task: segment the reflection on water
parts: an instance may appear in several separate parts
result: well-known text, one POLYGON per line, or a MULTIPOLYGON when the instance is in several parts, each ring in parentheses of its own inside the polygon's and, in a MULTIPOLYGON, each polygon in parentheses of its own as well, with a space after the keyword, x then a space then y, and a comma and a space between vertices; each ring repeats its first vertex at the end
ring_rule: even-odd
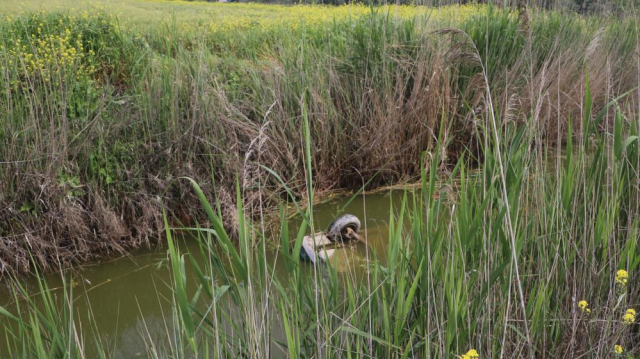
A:
MULTIPOLYGON (((169 347, 164 350, 159 346, 172 346, 170 338, 175 337, 172 314, 171 274, 166 247, 137 252, 132 255, 74 269, 73 280, 74 309, 89 354, 93 346, 94 332, 100 339, 102 348, 106 348, 109 357, 118 358, 147 357, 147 348, 152 344, 161 352, 172 351, 169 347)), ((335 267, 341 276, 361 272, 367 258, 377 258, 383 262, 386 257, 386 246, 391 203, 397 206, 401 203, 402 190, 358 197, 348 204, 343 213, 350 213, 359 217, 362 223, 361 235, 366 238, 368 245, 357 243, 339 249, 331 260, 331 265, 335 267)), ((316 228, 324 230, 333 220, 345 203, 346 199, 337 199, 314 207, 314 221, 316 228)), ((269 248, 267 257, 277 276, 287 276, 286 269, 276 249, 269 248)), ((60 275, 51 274, 46 278, 55 295, 61 296, 63 283, 60 275)), ((196 240, 186 240, 180 251, 197 253, 199 249, 196 240)), ((0 303, 6 308, 13 309, 12 299, 6 289, 0 293, 0 303)), ((295 235, 300 225, 300 218, 295 218, 290 222, 290 234, 295 235)), ((24 284, 35 294, 37 286, 34 280, 27 279, 24 284)), ((0 341, 0 357, 6 357, 7 350, 4 341, 0 341)), ((190 289, 192 294, 196 291, 194 285, 190 289)), ((0 336, 5 338, 4 327, 0 336)), ((192 277, 188 282, 195 283, 192 277)))

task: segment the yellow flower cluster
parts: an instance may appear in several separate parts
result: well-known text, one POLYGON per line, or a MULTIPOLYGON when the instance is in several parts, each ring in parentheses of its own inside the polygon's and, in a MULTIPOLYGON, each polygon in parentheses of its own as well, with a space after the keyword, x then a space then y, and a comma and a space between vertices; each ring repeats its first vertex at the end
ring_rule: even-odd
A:
MULTIPOLYGON (((415 19, 418 24, 438 23, 437 27, 455 26, 474 15, 487 13, 489 7, 476 4, 454 5, 438 7, 432 7, 405 5, 385 5, 372 8, 362 3, 336 6, 326 5, 283 5, 252 3, 226 3, 178 0, 146 0, 143 7, 126 0, 122 2, 81 1, 79 8, 73 7, 67 8, 71 17, 79 19, 89 19, 97 13, 113 17, 117 16, 123 21, 118 25, 130 26, 156 24, 161 23, 166 17, 166 13, 171 13, 177 29, 183 32, 195 30, 202 30, 214 32, 236 32, 246 30, 255 30, 262 31, 280 29, 288 30, 304 27, 316 27, 336 22, 346 22, 366 16, 374 12, 395 19, 415 19)), ((17 14, 26 14, 28 7, 17 14)), ((50 9, 49 4, 38 4, 50 9)), ((7 17, 8 23, 13 19, 7 17)))
POLYGON ((615 345, 614 348, 614 352, 617 354, 622 354, 623 352, 623 348, 619 345, 615 345))
POLYGON ((82 81, 94 78, 97 71, 97 58, 93 49, 86 48, 88 43, 93 48, 100 48, 104 44, 101 36, 98 41, 84 39, 83 35, 87 29, 92 30, 98 28, 102 31, 118 31, 115 25, 115 17, 100 11, 92 13, 86 11, 79 14, 69 15, 51 14, 47 15, 43 12, 20 15, 15 19, 8 16, 4 18, 7 22, 0 21, 0 32, 8 35, 3 45, 0 41, 0 78, 9 79, 12 88, 16 90, 27 83, 31 86, 35 83, 47 83, 65 81, 82 81))
POLYGON ((615 279, 616 283, 617 283, 623 287, 626 286, 628 279, 628 274, 626 270, 622 269, 621 269, 617 271, 615 279))
MULTIPOLYGON (((371 13, 371 8, 363 4, 351 4, 339 6, 311 5, 301 5, 291 6, 256 4, 212 4, 202 10, 209 11, 215 20, 209 22, 208 29, 214 32, 223 32, 255 29, 263 31, 281 28, 288 28, 315 27, 334 22, 342 22, 362 17, 371 13)), ((471 16, 480 12, 483 8, 477 5, 450 6, 436 9, 432 8, 403 5, 398 6, 392 5, 387 5, 375 9, 380 13, 387 14, 393 18, 404 19, 425 19, 429 21, 445 20, 449 22, 459 22, 471 16)))
MULTIPOLYGON (((62 34, 43 36, 41 23, 36 32, 30 36, 29 41, 25 44, 19 37, 7 50, 8 59, 7 63, 10 67, 15 64, 15 68, 18 73, 32 79, 38 77, 47 83, 60 75, 70 75, 76 78, 83 75, 90 75, 95 70, 92 65, 86 66, 82 63, 85 55, 81 35, 73 36, 67 27, 62 34)), ((89 55, 94 54, 89 50, 89 55)))
POLYGON ((580 308, 583 313, 589 314, 591 313, 591 309, 588 306, 588 302, 585 300, 581 300, 578 304, 579 310, 580 308))
POLYGON ((475 359, 479 358, 479 356, 478 352, 474 349, 470 349, 469 351, 461 356, 460 359, 475 359))
POLYGON ((635 310, 630 308, 631 309, 627 309, 627 310, 623 317, 623 323, 627 324, 631 324, 635 322, 636 312, 635 310))

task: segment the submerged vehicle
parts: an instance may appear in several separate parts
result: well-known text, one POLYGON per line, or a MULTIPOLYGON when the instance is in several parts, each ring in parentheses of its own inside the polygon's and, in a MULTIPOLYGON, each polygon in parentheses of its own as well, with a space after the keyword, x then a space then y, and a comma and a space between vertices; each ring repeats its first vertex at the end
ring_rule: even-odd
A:
POLYGON ((350 214, 346 214, 335 219, 329 226, 325 232, 320 232, 308 235, 303 238, 301 252, 300 254, 302 259, 310 261, 314 264, 318 262, 326 262, 335 254, 336 248, 343 247, 345 243, 356 242, 364 242, 358 233, 361 227, 360 220, 355 216, 350 214))

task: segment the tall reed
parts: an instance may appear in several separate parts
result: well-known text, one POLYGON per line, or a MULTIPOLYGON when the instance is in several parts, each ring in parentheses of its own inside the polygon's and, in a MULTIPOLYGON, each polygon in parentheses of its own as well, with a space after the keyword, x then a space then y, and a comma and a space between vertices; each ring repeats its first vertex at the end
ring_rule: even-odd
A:
MULTIPOLYGON (((230 34, 181 33, 176 26, 150 30, 142 36, 119 29, 114 19, 75 20, 72 35, 93 36, 92 25, 105 30, 109 41, 58 70, 55 89, 40 77, 34 82, 7 51, 0 52, 4 90, 0 97, 7 124, 0 133, 2 158, 2 211, 3 268, 19 268, 89 258, 97 252, 123 250, 145 244, 155 228, 164 228, 172 265, 175 327, 167 336, 169 348, 149 343, 149 357, 454 357, 479 353, 481 357, 611 357, 617 345, 628 355, 638 355, 637 323, 624 323, 625 310, 640 307, 638 238, 639 193, 637 19, 576 16, 551 12, 511 12, 483 6, 477 14, 457 24, 420 19, 402 20, 373 9, 369 16, 332 23, 330 32, 313 27, 230 34), (311 266, 298 258, 302 237, 314 228, 313 203, 326 190, 374 186, 416 179, 422 185, 415 191, 408 191, 389 219, 388 245, 384 256, 371 252, 363 274, 341 275, 334 266, 311 266), (170 224, 196 221, 207 218, 196 232, 199 253, 182 253, 175 242, 170 224), (265 251, 275 245, 289 275, 277 277, 265 251), (266 208, 281 208, 278 231, 266 231, 266 208), (291 232, 284 209, 291 203, 304 223, 291 232), (88 57, 102 67, 85 77, 88 57), (625 284, 615 278, 621 269, 629 276, 625 284), (189 295, 186 285, 197 285, 196 296, 189 295), (102 242, 85 241, 97 235, 102 242)), ((5 341, 15 357, 83 357, 88 344, 107 357, 98 337, 84 339, 67 293, 58 305, 43 281, 36 301, 16 282, 13 288, 19 308, 5 308, 5 341)), ((11 25, 1 24, 0 41, 15 48, 11 30, 35 28, 42 21, 55 30, 64 15, 35 15, 11 25)))
MULTIPOLYGON (((490 85, 499 128, 513 122, 532 129, 534 146, 564 142, 570 121, 584 116, 584 72, 589 69, 592 108, 597 112, 613 99, 631 91, 637 95, 637 20, 633 17, 581 16, 569 13, 528 10, 518 13, 489 6, 467 6, 435 9, 400 7, 375 7, 330 21, 272 25, 253 29, 241 27, 235 32, 188 28, 178 16, 156 25, 121 21, 108 10, 82 14, 46 13, 15 16, 0 24, 1 111, 0 150, 0 236, 8 240, 0 252, 3 270, 32 271, 29 250, 43 268, 63 266, 155 243, 163 226, 162 207, 186 224, 204 218, 188 185, 175 179, 184 175, 196 179, 210 198, 215 198, 227 230, 237 228, 235 189, 238 173, 243 195, 250 199, 247 208, 275 207, 288 191, 261 166, 280 174, 297 200, 307 196, 310 162, 315 191, 320 196, 336 189, 356 189, 365 181, 372 187, 418 180, 423 163, 421 153, 437 149, 438 157, 428 156, 426 161, 438 161, 438 170, 452 169, 464 152, 478 163, 487 145, 478 134, 488 130, 480 120, 487 111, 483 83, 490 85), (476 61, 469 58, 469 43, 440 30, 457 28, 467 32, 486 68, 484 80, 476 61), (307 136, 314 146, 307 153, 304 142, 307 136), (303 126, 303 102, 309 126, 303 126)), ((637 117, 637 96, 629 94, 619 105, 623 115, 637 117)), ((598 127, 599 131, 613 128, 612 107, 598 127)), ((179 6, 160 2, 153 6, 179 6)))
MULTIPOLYGON (((345 275, 329 264, 316 266, 299 260, 300 242, 312 227, 312 214, 290 197, 304 222, 293 238, 283 210, 278 230, 267 232, 244 207, 247 200, 238 184, 239 243, 232 243, 222 223, 222 213, 210 204, 199 184, 188 179, 212 225, 195 231, 200 251, 182 254, 165 217, 173 277, 175 333, 167 333, 171 347, 149 344, 149 357, 313 356, 320 357, 456 357, 475 349, 483 357, 529 357, 525 324, 534 356, 570 356, 610 357, 618 344, 630 356, 638 353, 636 323, 624 324, 625 309, 638 307, 640 300, 637 278, 640 255, 638 251, 638 126, 616 109, 612 133, 601 133, 593 126, 604 119, 608 110, 592 113, 587 80, 583 139, 576 142, 571 125, 564 152, 530 146, 537 133, 515 123, 500 127, 500 145, 487 128, 481 167, 471 169, 465 155, 445 178, 436 175, 437 161, 422 169, 420 188, 407 191, 399 203, 391 203, 386 253, 371 253, 363 273, 354 267, 345 275), (275 241, 287 275, 278 275, 262 247, 275 241), (624 270, 629 279, 622 284, 617 271, 624 270), (198 287, 194 292, 187 291, 187 282, 198 287), (588 301, 588 312, 577 302, 588 301), (516 275, 516 261, 519 269, 519 284, 516 275)), ((17 357, 82 357, 86 347, 95 345, 108 358, 108 348, 101 348, 99 338, 86 338, 74 316, 71 284, 59 302, 52 298, 44 280, 35 299, 16 282, 14 289, 18 308, 0 310, 10 325, 5 325, 7 347, 17 357)), ((609 107, 618 108, 615 100, 609 107)))

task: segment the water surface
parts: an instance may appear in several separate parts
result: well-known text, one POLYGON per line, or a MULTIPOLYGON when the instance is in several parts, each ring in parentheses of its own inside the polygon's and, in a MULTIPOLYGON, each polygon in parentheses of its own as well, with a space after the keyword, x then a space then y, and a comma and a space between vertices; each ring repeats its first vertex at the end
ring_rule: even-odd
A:
MULTIPOLYGON (((171 275, 166 245, 154 249, 138 251, 127 256, 74 268, 70 276, 73 285, 74 309, 89 352, 93 346, 93 338, 98 337, 112 358, 126 358, 147 357, 147 349, 152 341, 156 346, 171 345, 167 338, 173 334, 171 275)), ((354 214, 361 220, 362 226, 360 234, 366 238, 368 245, 356 244, 338 249, 330 261, 341 277, 361 273, 367 260, 375 257, 381 260, 386 258, 386 247, 390 209, 400 205, 404 191, 396 190, 363 196, 359 196, 349 203, 345 197, 314 206, 314 222, 317 229, 325 229, 333 220, 338 212, 347 204, 342 213, 354 214)), ((267 260, 278 276, 287 276, 287 270, 275 245, 268 245, 267 250, 267 260)), ((63 282, 60 273, 46 276, 47 282, 56 296, 62 296, 63 282)), ((186 238, 180 247, 181 252, 199 253, 198 241, 186 238)), ((0 301, 6 309, 16 308, 7 290, 0 292, 0 301)), ((290 222, 290 233, 295 237, 302 220, 294 217, 290 222)), ((32 293, 37 293, 37 281, 27 278, 24 283, 32 293)), ((0 341, 0 353, 3 358, 7 352, 5 341, 0 341)), ((195 285, 191 285, 191 295, 195 292, 195 285)), ((306 267, 312 268, 311 263, 303 263, 306 267)), ((194 278, 188 278, 191 284, 195 282, 194 278)))

